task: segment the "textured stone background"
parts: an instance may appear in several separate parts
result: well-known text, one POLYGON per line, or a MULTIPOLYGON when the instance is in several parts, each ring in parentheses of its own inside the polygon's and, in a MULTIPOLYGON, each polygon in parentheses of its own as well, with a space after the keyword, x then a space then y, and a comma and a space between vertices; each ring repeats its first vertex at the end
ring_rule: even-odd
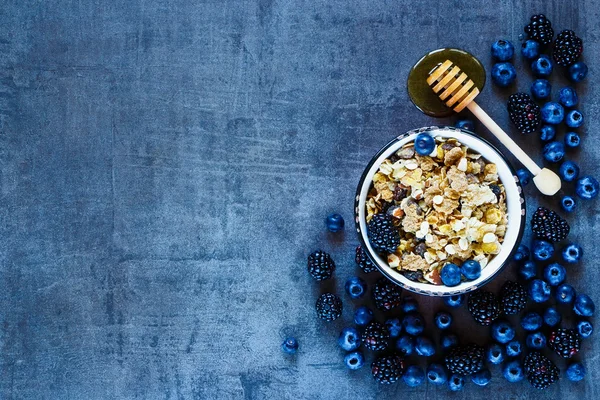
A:
MULTIPOLYGON (((328 212, 340 211, 349 223, 352 219, 352 198, 362 168, 381 146, 405 130, 431 124, 452 124, 455 120, 433 120, 419 113, 407 99, 405 80, 410 67, 424 52, 447 45, 472 51, 490 68, 489 45, 500 36, 515 41, 531 14, 543 11, 559 29, 574 28, 585 40, 585 59, 592 68, 587 83, 578 86, 586 118, 583 148, 569 155, 591 174, 600 160, 594 139, 599 109, 597 79, 600 3, 596 1, 456 1, 322 0, 194 1, 190 0, 54 1, 4 0, 0 12, 0 397, 8 399, 88 399, 131 398, 174 399, 305 399, 426 397, 431 400, 450 396, 446 387, 378 387, 370 378, 368 368, 350 374, 334 341, 345 322, 321 323, 315 319, 313 307, 317 294, 333 285, 339 293, 346 278, 358 272, 352 259, 356 238, 351 225, 341 236, 325 233, 323 219, 328 212), (320 287, 310 280, 305 269, 306 254, 319 247, 331 252, 339 264, 336 281, 320 287), (297 335, 302 348, 295 358, 282 355, 278 346, 286 334, 297 335)), ((456 399, 599 398, 599 349, 597 335, 584 344, 584 359, 590 373, 587 381, 573 384, 565 380, 544 393, 532 390, 525 382, 509 386, 495 368, 492 385, 482 389, 470 384, 456 399)), ((599 300, 596 237, 598 201, 591 201, 571 217, 573 237, 585 247, 585 263, 570 268, 568 281, 599 300)), ((502 126, 509 127, 503 104, 512 90, 527 90, 532 78, 518 57, 519 82, 508 92, 488 85, 478 100, 502 126)), ((464 336, 484 344, 488 330, 475 327, 461 309, 455 329, 464 336)), ((539 141, 534 137, 516 137, 541 162, 539 141)), ((441 300, 418 298, 427 317, 441 306, 441 300)), ((530 212, 541 200, 533 187, 526 187, 530 212)), ((344 321, 348 321, 356 305, 345 296, 344 321)), ((545 204, 557 205, 556 199, 542 199, 545 204)))

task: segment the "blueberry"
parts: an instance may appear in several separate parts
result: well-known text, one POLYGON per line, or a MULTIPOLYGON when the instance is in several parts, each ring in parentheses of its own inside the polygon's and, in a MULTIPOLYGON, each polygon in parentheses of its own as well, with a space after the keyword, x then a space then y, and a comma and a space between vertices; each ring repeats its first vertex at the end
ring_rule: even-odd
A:
POLYGON ((543 149, 543 155, 546 160, 550 162, 554 163, 558 162, 562 160, 565 154, 565 148, 562 142, 554 141, 545 145, 543 149))
POLYGON ((533 73, 538 77, 542 78, 547 77, 552 73, 553 67, 553 63, 549 56, 545 55, 546 54, 542 54, 531 63, 531 68, 533 73))
POLYGON ((358 308, 357 308, 354 315, 354 321, 356 325, 362 326, 366 325, 373 320, 373 311, 367 307, 366 306, 362 306, 358 308))
POLYGON ((556 307, 552 306, 549 306, 545 311, 543 316, 545 324, 551 327, 553 327, 557 325, 561 322, 562 318, 556 307))
POLYGON ((561 284, 556 288, 555 295, 556 301, 561 304, 569 304, 573 302, 575 298, 576 294, 575 289, 571 285, 567 284, 561 284))
POLYGON ((576 92, 573 88, 569 87, 565 87, 560 90, 559 95, 559 103, 560 103, 565 107, 570 108, 575 106, 578 102, 578 97, 576 92))
POLYGON ((537 41, 533 40, 528 40, 524 42, 523 43, 521 47, 521 53, 523 57, 529 60, 535 59, 539 56, 540 52, 540 45, 537 41))
POLYGON ((389 333, 390 337, 394 338, 399 336, 402 331, 402 327, 401 322, 398 318, 390 318, 385 321, 385 325, 389 333))
POLYGON ((572 110, 566 114, 566 123, 568 127, 572 128, 576 128, 580 127, 583 123, 584 122, 584 118, 581 112, 577 110, 572 110))
POLYGON ((447 379, 447 374, 443 366, 439 364, 433 363, 427 367, 427 378, 431 383, 439 385, 446 383, 447 379))
POLYGON ((551 91, 551 85, 549 81, 545 79, 536 79, 531 85, 530 90, 533 97, 539 100, 549 98, 551 91))
POLYGON ((489 345, 486 350, 486 360, 490 363, 496 365, 501 363, 504 359, 504 350, 503 348, 500 344, 494 343, 490 345, 489 345))
POLYGON ((543 324, 543 318, 538 313, 534 312, 530 312, 522 317, 521 321, 521 325, 524 330, 529 331, 535 331, 541 328, 543 324))
POLYGON ((337 232, 343 230, 344 228, 345 223, 343 217, 339 214, 334 213, 327 216, 326 220, 326 224, 327 228, 330 232, 337 232))
POLYGON ((576 187, 576 192, 577 196, 585 200, 595 198, 598 194, 599 189, 600 191, 600 185, 594 177, 590 176, 583 176, 577 180, 576 187))
POLYGON ((345 327, 341 332, 338 339, 338 344, 343 350, 350 351, 356 350, 360 346, 361 342, 361 335, 358 330, 352 327, 345 327))
POLYGON ((449 387, 450 390, 454 392, 462 390, 464 386, 465 382, 464 377, 457 374, 452 374, 449 379, 448 381, 449 387))
POLYGON ((410 312, 404 316, 402 323, 405 332, 410 335, 415 336, 419 335, 423 332, 425 324, 423 318, 420 313, 414 312, 410 312))
POLYGON ((590 322, 585 320, 582 320, 577 323, 577 330, 579 334, 582 338, 588 338, 593 332, 593 326, 590 322))
POLYGON ((414 365, 409 365, 406 369, 402 377, 405 384, 410 387, 415 387, 420 386, 424 382, 425 378, 425 374, 422 368, 418 366, 414 365))
POLYGON ((414 144, 415 150, 419 155, 426 156, 432 153, 435 148, 435 140, 430 134, 426 133, 419 133, 415 139, 415 143, 414 144))
POLYGON ((445 285, 451 287, 459 285, 461 281, 461 269, 457 265, 452 263, 448 263, 442 267, 441 274, 440 274, 442 282, 445 285))
POLYGON ((493 43, 491 49, 491 54, 493 58, 497 61, 508 61, 512 59, 514 54, 514 47, 512 43, 508 40, 500 39, 493 43))
POLYGON ((468 280, 473 280, 478 279, 481 275, 481 267, 480 263, 474 260, 467 260, 462 264, 461 268, 461 272, 464 277, 468 280))
POLYGON ((435 346, 432 340, 425 336, 420 336, 416 338, 415 345, 415 349, 417 354, 421 356, 428 357, 433 356, 436 352, 435 346))
POLYGON ((457 128, 464 129, 469 131, 474 132, 474 123, 472 120, 468 119, 460 119, 455 123, 455 127, 457 128))
POLYGON ((355 352, 348 353, 344 358, 344 362, 347 368, 351 370, 357 370, 361 368, 363 366, 364 362, 364 358, 363 354, 359 351, 355 351, 355 352))
POLYGON ((531 333, 527 335, 526 340, 526 346, 532 349, 542 349, 545 347, 546 343, 546 339, 545 335, 541 332, 537 332, 531 333))
POLYGON ((401 303, 402 310, 406 313, 408 313, 412 311, 417 311, 418 309, 418 304, 416 300, 412 297, 411 296, 407 296, 402 299, 402 305, 401 303))
POLYGON ((351 298, 356 299, 361 297, 365 294, 366 290, 366 284, 364 280, 359 277, 354 276, 348 279, 345 284, 345 289, 351 298))
POLYGON ((500 343, 505 344, 509 342, 514 339, 515 335, 515 330, 509 322, 504 320, 496 320, 492 325, 492 335, 493 339, 500 343))
POLYGON ((459 344, 458 338, 455 334, 449 333, 445 333, 441 335, 440 340, 440 344, 443 349, 448 349, 455 346, 459 344))
POLYGON ((530 250, 529 249, 526 245, 520 244, 517 249, 513 257, 514 261, 523 261, 528 259, 530 254, 530 250))
POLYGON ((441 311, 436 313, 435 318, 435 323, 438 328, 442 330, 448 329, 450 326, 452 322, 452 317, 450 313, 443 311, 441 311))
POLYGON ((573 382, 577 382, 583 380, 586 374, 586 370, 584 366, 580 363, 578 362, 574 362, 567 368, 566 373, 567 379, 573 382))
POLYGON ((527 186, 525 185, 529 184, 531 178, 531 174, 527 169, 521 168, 516 171, 516 174, 522 186, 527 186))
POLYGON ((540 140, 547 142, 552 140, 555 138, 556 132, 554 126, 550 125, 543 125, 540 129, 540 140))
POLYGON ((535 279, 530 282, 529 287, 529 296, 533 301, 538 303, 542 303, 549 300, 551 293, 551 289, 550 285, 546 282, 540 279, 535 279))
POLYGON ((459 294, 461 295, 454 295, 446 297, 444 297, 444 302, 447 306, 452 308, 456 308, 460 307, 463 303, 465 299, 465 295, 459 294))
POLYGON ((564 181, 569 182, 574 181, 578 177, 580 170, 578 165, 574 161, 567 160, 561 164, 559 169, 559 173, 561 177, 564 181))
POLYGON ((557 263, 552 263, 544 268, 544 278, 547 283, 551 286, 557 286, 564 282, 566 276, 566 272, 565 268, 561 265, 557 263))
POLYGON ((571 81, 576 82, 581 82, 586 76, 588 71, 588 67, 587 66, 584 62, 580 61, 570 66, 568 70, 568 76, 571 81))
POLYGON ((566 146, 570 148, 574 148, 579 146, 581 140, 579 135, 575 132, 568 132, 565 134, 564 141, 566 146))
POLYGON ((516 71, 514 67, 511 63, 507 62, 495 63, 491 72, 491 77, 493 82, 498 86, 503 87, 507 87, 515 81, 516 77, 516 71))
POLYGON ((514 340, 506 344, 506 348, 505 352, 508 357, 515 357, 519 356, 522 352, 522 347, 521 343, 517 340, 514 340))
POLYGON ((415 345, 415 341, 413 337, 406 335, 402 335, 396 342, 396 349, 400 354, 404 356, 408 356, 412 354, 414 351, 415 345))
POLYGON ((595 305, 592 299, 588 295, 584 294, 578 294, 575 299, 574 308, 575 313, 580 316, 589 317, 593 316, 595 309, 595 305))
POLYGON ((537 274, 537 265, 532 261, 527 261, 521 265, 519 269, 519 276, 524 280, 529 280, 535 278, 537 274))
POLYGON ((479 386, 485 386, 489 384, 491 380, 491 373, 488 369, 484 367, 484 368, 470 376, 473 383, 479 386))
POLYGON ((533 258, 538 261, 545 261, 549 259, 553 256, 554 252, 554 245, 550 242, 542 240, 537 239, 533 241, 532 251, 533 253, 533 258))
POLYGON ((561 200, 561 205, 564 211, 569 212, 575 211, 574 210, 576 206, 576 203, 574 198, 570 196, 564 196, 561 200))
POLYGON ((297 339, 293 337, 289 337, 284 340, 284 341, 281 346, 282 351, 288 354, 294 354, 298 351, 299 345, 297 339))
POLYGON ((556 125, 562 122, 564 118, 565 114, 563 106, 561 104, 554 102, 547 102, 541 109, 541 115, 543 122, 549 124, 556 125))
POLYGON ((576 263, 580 260, 583 254, 583 249, 579 245, 574 243, 569 243, 562 251, 562 257, 564 261, 571 264, 576 263))
POLYGON ((512 360, 504 365, 502 371, 504 377, 507 381, 511 383, 515 383, 520 381, 524 379, 525 375, 524 376, 524 371, 520 360, 512 360))

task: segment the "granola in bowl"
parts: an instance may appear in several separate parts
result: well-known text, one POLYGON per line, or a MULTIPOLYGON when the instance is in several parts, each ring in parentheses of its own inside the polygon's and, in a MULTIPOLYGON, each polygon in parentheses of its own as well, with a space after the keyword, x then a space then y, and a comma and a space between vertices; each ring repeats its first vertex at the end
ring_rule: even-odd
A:
POLYGON ((508 225, 506 194, 505 187, 499 177, 497 166, 454 138, 437 136, 435 148, 430 155, 422 156, 415 152, 413 141, 407 142, 390 156, 383 160, 373 178, 365 203, 365 215, 367 223, 384 215, 389 216, 398 232, 398 241, 394 245, 395 251, 386 253, 388 266, 413 281, 441 285, 440 269, 449 262, 460 266, 465 260, 475 260, 484 268, 501 251, 508 225))

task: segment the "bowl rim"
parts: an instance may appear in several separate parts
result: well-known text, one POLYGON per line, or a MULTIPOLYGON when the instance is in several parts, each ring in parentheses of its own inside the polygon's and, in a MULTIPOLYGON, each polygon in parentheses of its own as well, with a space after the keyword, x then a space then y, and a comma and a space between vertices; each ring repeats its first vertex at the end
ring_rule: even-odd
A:
POLYGON ((386 278, 405 289, 418 294, 437 297, 444 297, 468 293, 484 286, 496 277, 510 262, 518 248, 523 236, 526 223, 526 204, 523 189, 513 166, 495 146, 485 139, 474 133, 464 129, 448 126, 429 126, 410 130, 394 138, 380 149, 371 159, 365 168, 361 176, 357 187, 354 205, 355 228, 358 234, 360 243, 365 253, 377 268, 386 278), (383 154, 396 144, 409 136, 432 130, 439 131, 447 131, 451 135, 455 132, 469 136, 487 146, 501 158, 512 175, 520 198, 520 224, 514 246, 502 264, 497 267, 496 271, 492 273, 485 279, 479 281, 474 280, 472 284, 466 287, 457 286, 454 290, 448 286, 428 284, 432 289, 425 289, 413 286, 408 278, 403 278, 406 282, 401 281, 392 275, 372 257, 365 239, 366 232, 362 232, 360 225, 360 201, 361 193, 370 170, 383 154), (445 291, 439 291, 442 286, 445 291))

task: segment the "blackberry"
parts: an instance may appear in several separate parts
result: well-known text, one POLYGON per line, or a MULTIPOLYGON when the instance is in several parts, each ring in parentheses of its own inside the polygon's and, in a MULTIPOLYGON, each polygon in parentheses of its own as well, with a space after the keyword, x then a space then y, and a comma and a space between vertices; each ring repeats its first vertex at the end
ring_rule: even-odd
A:
POLYGON ((317 299, 316 306, 316 310, 319 317, 320 318, 326 321, 333 321, 340 317, 342 313, 343 306, 342 302, 340 298, 334 294, 330 293, 324 293, 317 299))
POLYGON ((374 351, 384 350, 388 347, 389 333, 385 326, 375 321, 371 321, 366 327, 362 336, 363 344, 369 349, 374 351))
POLYGON ((543 207, 539 207, 532 217, 531 222, 532 230, 536 237, 554 242, 558 242, 564 240, 568 235, 570 231, 570 227, 568 223, 555 212, 543 207))
POLYGON ((540 389, 544 389, 546 388, 559 379, 559 369, 552 361, 542 354, 536 351, 533 351, 526 356, 524 363, 524 367, 527 379, 534 388, 540 389))
POLYGON ((384 311, 389 311, 401 305, 401 288, 387 279, 385 278, 380 278, 375 284, 372 290, 372 296, 377 308, 384 311))
POLYGON ((325 280, 331 278, 336 267, 335 263, 329 254, 320 250, 318 250, 309 255, 307 264, 309 273, 315 280, 320 281, 325 280))
POLYGON ((378 358, 371 364, 371 370, 373 377, 378 383, 385 384, 391 384, 396 382, 402 377, 404 370, 404 361, 399 355, 386 355, 378 358))
POLYGON ((575 329, 568 329, 560 328, 550 333, 548 341, 548 346, 560 356, 564 358, 570 358, 579 353, 581 343, 581 337, 575 329))
POLYGON ((537 41, 542 46, 546 46, 553 42, 554 31, 552 28, 551 23, 542 13, 538 15, 533 15, 530 19, 530 23, 524 27, 524 32, 528 35, 530 39, 537 41))
POLYGON ((557 64, 567 67, 575 63, 582 53, 583 51, 583 43, 581 38, 577 37, 574 31, 570 30, 562 30, 557 36, 553 46, 552 55, 557 64))
POLYGON ((356 263, 361 269, 365 273, 370 273, 376 271, 377 269, 376 267, 370 259, 368 255, 363 250, 361 245, 356 246, 356 252, 355 259, 356 263))
POLYGON ((540 108, 532 99, 528 94, 520 92, 511 95, 508 100, 507 107, 510 118, 513 123, 521 133, 528 134, 536 131, 540 125, 541 121, 541 113, 540 108))
POLYGON ((479 290, 470 294, 468 300, 468 309, 476 322, 482 325, 489 325, 500 316, 500 304, 496 297, 493 293, 483 290, 479 290))
POLYGON ((421 282, 424 278, 423 272, 421 271, 402 271, 401 273, 408 279, 415 282, 421 282))
POLYGON ((502 310, 505 315, 512 315, 517 314, 525 308, 527 300, 527 292, 524 286, 519 283, 512 281, 507 281, 503 286, 501 290, 500 297, 501 306, 502 310))
POLYGON ((371 220, 368 224, 368 236, 372 246, 377 252, 394 253, 396 250, 400 242, 399 232, 393 223, 392 218, 384 213, 380 213, 373 216, 371 220))
POLYGON ((449 371, 452 373, 460 375, 470 375, 479 371, 483 368, 484 358, 484 349, 480 346, 473 344, 458 346, 451 348, 445 359, 445 364, 449 371))

